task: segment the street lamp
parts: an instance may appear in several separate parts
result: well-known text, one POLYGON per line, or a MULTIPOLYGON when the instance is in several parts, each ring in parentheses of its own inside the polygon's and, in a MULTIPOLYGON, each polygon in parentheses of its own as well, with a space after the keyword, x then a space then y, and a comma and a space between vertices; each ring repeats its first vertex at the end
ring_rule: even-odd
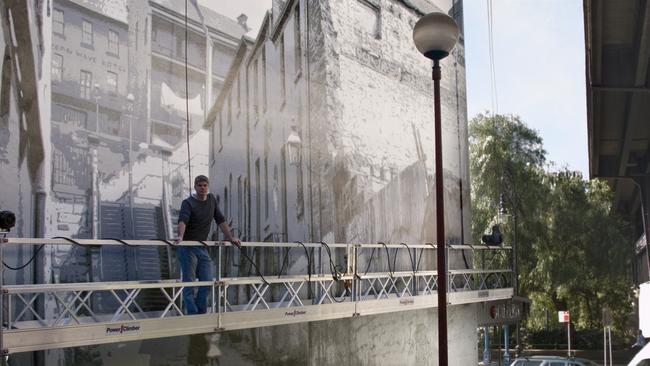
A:
POLYGON ((443 175, 441 115, 440 100, 440 86, 441 72, 439 62, 442 58, 448 56, 458 40, 459 34, 459 29, 455 21, 444 13, 434 12, 426 15, 419 19, 413 29, 413 39, 417 49, 426 57, 433 60, 432 77, 434 84, 434 113, 435 147, 436 227, 438 289, 438 330, 439 366, 448 366, 447 331, 447 293, 446 259, 443 190, 444 186, 443 175))

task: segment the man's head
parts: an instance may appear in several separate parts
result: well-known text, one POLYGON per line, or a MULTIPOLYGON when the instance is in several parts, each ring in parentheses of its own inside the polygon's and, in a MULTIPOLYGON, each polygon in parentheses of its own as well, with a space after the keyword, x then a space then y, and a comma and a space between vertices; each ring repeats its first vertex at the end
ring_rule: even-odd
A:
POLYGON ((194 182, 194 186, 197 196, 200 198, 206 197, 209 191, 209 181, 207 177, 203 175, 199 175, 195 178, 194 182))

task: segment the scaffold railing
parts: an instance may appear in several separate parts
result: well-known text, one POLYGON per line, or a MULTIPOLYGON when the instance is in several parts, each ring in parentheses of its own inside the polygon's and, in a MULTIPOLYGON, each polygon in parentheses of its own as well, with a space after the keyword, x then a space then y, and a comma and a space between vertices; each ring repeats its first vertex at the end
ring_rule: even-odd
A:
MULTIPOLYGON (((63 239, 7 238, 0 248, 0 260, 5 247, 14 245, 79 246, 88 247, 121 245, 136 246, 207 246, 213 255, 214 275, 211 281, 184 282, 180 279, 136 281, 20 284, 8 284, 1 278, 2 330, 0 334, 0 349, 5 355, 11 353, 137 340, 360 316, 435 307, 437 303, 438 274, 435 268, 436 244, 346 244, 245 242, 238 250, 232 243, 217 241, 173 243, 161 240, 63 239), (209 287, 207 314, 185 315, 181 293, 185 288, 209 287), (241 277, 234 276, 227 264, 233 253, 239 253, 258 272, 241 277), (264 267, 260 256, 264 252, 281 260, 281 269, 264 267), (158 297, 156 303, 147 303, 153 294, 158 297)), ((449 305, 475 303, 512 297, 511 247, 505 246, 465 245, 445 245, 450 263, 447 275, 449 305)))

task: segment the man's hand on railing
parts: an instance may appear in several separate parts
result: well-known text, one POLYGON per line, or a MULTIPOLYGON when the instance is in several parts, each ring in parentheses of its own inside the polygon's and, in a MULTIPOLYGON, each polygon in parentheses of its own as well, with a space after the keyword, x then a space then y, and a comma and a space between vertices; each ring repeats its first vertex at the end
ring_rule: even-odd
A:
POLYGON ((241 248, 241 241, 240 239, 236 237, 232 237, 229 241, 233 244, 237 246, 239 248, 241 248))
POLYGON ((175 238, 173 240, 172 238, 172 242, 175 244, 173 245, 179 245, 179 244, 182 240, 182 238, 175 238))

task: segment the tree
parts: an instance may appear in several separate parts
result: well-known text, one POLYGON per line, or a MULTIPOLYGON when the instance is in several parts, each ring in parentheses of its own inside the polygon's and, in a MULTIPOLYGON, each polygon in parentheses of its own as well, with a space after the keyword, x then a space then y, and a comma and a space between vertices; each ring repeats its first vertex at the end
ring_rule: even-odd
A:
POLYGON ((627 270, 634 253, 630 225, 612 210, 612 194, 608 185, 600 180, 585 181, 580 174, 566 170, 554 173, 545 172, 546 154, 540 136, 516 116, 493 116, 479 115, 470 122, 470 165, 473 217, 472 230, 475 241, 479 241, 486 230, 495 223, 501 223, 506 244, 517 244, 519 295, 530 297, 532 302, 528 325, 538 329, 544 325, 547 311, 571 310, 573 323, 582 328, 595 328, 600 326, 602 308, 611 309, 618 329, 622 330, 632 302, 632 282, 627 270))
MULTIPOLYGON (((535 263, 532 247, 544 233, 543 226, 538 218, 543 207, 547 190, 543 183, 544 172, 543 167, 546 160, 546 152, 543 148, 542 141, 537 132, 531 129, 516 116, 495 115, 491 116, 481 114, 470 121, 469 128, 471 189, 473 214, 472 231, 475 242, 480 242, 482 234, 495 223, 502 223, 502 231, 507 244, 518 244, 518 272, 522 274, 529 273, 535 263)), ((522 275, 518 286, 525 294, 528 284, 528 276, 522 275)))
POLYGON ((545 182, 550 188, 545 213, 543 219, 547 227, 546 240, 539 242, 535 250, 536 264, 531 273, 531 293, 548 304, 552 304, 555 310, 572 310, 572 321, 577 327, 593 329, 601 326, 601 310, 608 307, 613 312, 616 328, 622 331, 627 316, 631 310, 632 298, 632 282, 627 270, 634 254, 631 226, 612 210, 612 192, 605 182, 598 180, 585 181, 580 174, 565 170, 557 173, 548 173, 545 182))

